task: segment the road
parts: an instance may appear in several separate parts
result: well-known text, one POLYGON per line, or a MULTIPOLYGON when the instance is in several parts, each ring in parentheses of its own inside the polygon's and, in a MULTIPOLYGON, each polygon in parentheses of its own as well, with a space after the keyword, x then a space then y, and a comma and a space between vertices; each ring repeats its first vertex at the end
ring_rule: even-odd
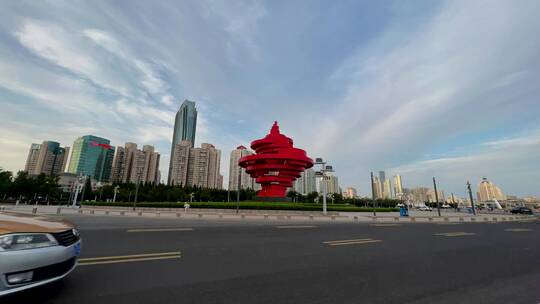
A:
POLYGON ((71 215, 66 217, 80 227, 84 242, 80 265, 71 275, 59 283, 5 298, 5 303, 364 303, 540 303, 540 224, 538 220, 529 222, 432 224, 325 224, 282 221, 270 223, 112 217, 71 215))

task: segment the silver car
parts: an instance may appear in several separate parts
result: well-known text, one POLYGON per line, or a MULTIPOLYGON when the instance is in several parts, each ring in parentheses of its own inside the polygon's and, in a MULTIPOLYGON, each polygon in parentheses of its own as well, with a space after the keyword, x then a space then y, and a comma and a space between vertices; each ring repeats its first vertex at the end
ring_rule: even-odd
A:
POLYGON ((39 286, 59 280, 68 275, 77 266, 77 258, 81 250, 81 241, 78 230, 70 223, 62 220, 43 217, 11 213, 0 213, 0 296, 39 286))

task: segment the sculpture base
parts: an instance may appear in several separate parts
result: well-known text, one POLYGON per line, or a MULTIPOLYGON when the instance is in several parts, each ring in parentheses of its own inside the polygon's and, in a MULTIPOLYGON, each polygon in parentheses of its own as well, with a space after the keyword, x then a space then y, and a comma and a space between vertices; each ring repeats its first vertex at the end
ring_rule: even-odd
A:
POLYGON ((286 197, 276 197, 260 196, 256 196, 252 199, 255 201, 266 202, 292 202, 292 198, 286 197))

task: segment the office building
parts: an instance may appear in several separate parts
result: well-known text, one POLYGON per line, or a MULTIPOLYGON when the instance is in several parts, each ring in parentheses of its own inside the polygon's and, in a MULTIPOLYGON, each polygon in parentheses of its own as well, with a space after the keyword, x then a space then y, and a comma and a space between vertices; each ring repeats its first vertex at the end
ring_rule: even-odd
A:
POLYGON ((43 144, 31 144, 27 158, 25 169, 28 174, 33 175, 45 174, 48 175, 57 175, 65 171, 67 161, 69 153, 69 147, 60 147, 59 142, 49 141, 43 141, 43 144))
POLYGON ((173 166, 173 155, 175 147, 183 141, 188 141, 190 144, 190 148, 194 148, 197 119, 197 111, 195 106, 195 102, 186 99, 182 104, 175 117, 175 121, 172 142, 169 167, 168 184, 172 184, 171 176, 179 174, 176 172, 172 172, 173 166))
POLYGON ((500 188, 496 186, 491 182, 486 179, 488 178, 483 178, 481 182, 479 183, 478 187, 477 198, 479 202, 485 202, 495 200, 504 200, 507 198, 506 197, 500 188))
POLYGON ((260 185, 254 182, 256 180, 246 173, 245 168, 241 168, 238 163, 241 158, 245 156, 253 154, 254 153, 243 146, 238 146, 235 150, 231 151, 230 156, 229 176, 228 189, 234 191, 238 190, 239 178, 240 173, 240 181, 241 189, 247 189, 260 190, 260 185))
POLYGON ((133 143, 126 143, 124 147, 117 147, 114 158, 113 165, 112 181, 115 182, 128 183, 126 182, 135 183, 139 182, 144 183, 159 183, 159 166, 160 154, 154 151, 154 147, 149 145, 145 145, 142 150, 137 149, 137 144, 133 143))
POLYGON ((114 159, 114 147, 110 146, 110 141, 107 139, 91 135, 86 135, 76 139, 73 145, 71 157, 68 172, 73 174, 91 176, 91 178, 99 182, 108 182, 111 180, 113 157, 114 159))
POLYGON ((191 148, 191 142, 186 140, 181 142, 176 145, 173 151, 170 181, 170 185, 195 186, 216 189, 221 189, 223 178, 220 173, 220 165, 221 151, 217 149, 212 145, 207 143, 203 143, 200 148, 191 148))

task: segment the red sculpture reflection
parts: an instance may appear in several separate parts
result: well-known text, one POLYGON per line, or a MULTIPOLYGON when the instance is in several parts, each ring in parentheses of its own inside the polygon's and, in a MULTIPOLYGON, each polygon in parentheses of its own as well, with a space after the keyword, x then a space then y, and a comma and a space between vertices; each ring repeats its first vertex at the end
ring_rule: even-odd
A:
POLYGON ((239 161, 239 165, 247 170, 245 171, 261 185, 262 189, 258 192, 258 196, 265 197, 285 197, 287 187, 292 187, 294 180, 296 180, 304 170, 313 166, 313 160, 307 156, 304 150, 293 147, 293 140, 290 138, 280 133, 279 127, 276 120, 273 125, 269 134, 262 139, 256 140, 251 143, 251 147, 255 152, 255 154, 242 157, 239 161))

